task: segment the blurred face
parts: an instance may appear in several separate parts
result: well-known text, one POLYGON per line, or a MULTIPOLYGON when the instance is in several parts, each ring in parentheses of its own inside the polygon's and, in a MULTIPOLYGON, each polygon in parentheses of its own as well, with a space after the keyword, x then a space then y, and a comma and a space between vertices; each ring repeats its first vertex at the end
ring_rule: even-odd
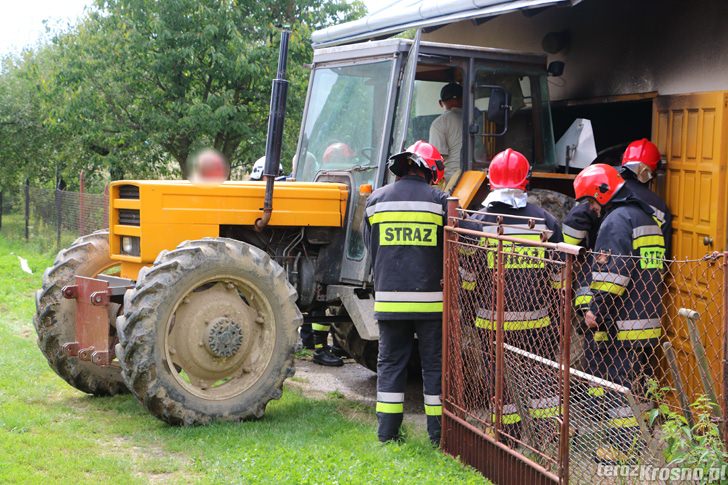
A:
POLYGON ((220 182, 225 181, 228 177, 229 171, 229 167, 226 161, 222 155, 216 152, 211 151, 207 151, 200 154, 195 164, 195 169, 192 177, 194 181, 209 182, 220 182))
POLYGON ((595 199, 589 198, 588 201, 589 206, 592 211, 599 217, 601 217, 602 207, 595 199))

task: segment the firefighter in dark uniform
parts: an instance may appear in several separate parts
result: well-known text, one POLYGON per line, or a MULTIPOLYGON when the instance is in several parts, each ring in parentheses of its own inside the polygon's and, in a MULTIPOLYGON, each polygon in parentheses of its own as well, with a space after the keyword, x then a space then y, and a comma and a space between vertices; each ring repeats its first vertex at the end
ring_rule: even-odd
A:
POLYGON ((653 216, 662 230, 666 249, 665 258, 669 260, 671 253, 672 231, 672 215, 665 201, 649 188, 650 181, 653 179, 661 159, 658 147, 644 137, 629 144, 623 155, 621 174, 625 181, 625 185, 636 197, 649 205, 653 211, 653 216))
MULTIPOLYGON (((506 252, 512 253, 505 257, 504 320, 505 343, 549 359, 554 359, 557 353, 559 325, 553 303, 558 300, 556 293, 561 286, 561 269, 559 265, 543 262, 547 258, 546 249, 535 246, 514 246, 506 242, 506 252)), ((538 242, 542 240, 542 234, 546 234, 549 242, 562 242, 561 228, 553 215, 544 209, 527 202, 527 187, 530 175, 530 164, 524 155, 512 149, 507 149, 495 156, 489 165, 488 176, 491 191, 483 203, 483 210, 475 213, 459 225, 465 228, 495 234, 499 232, 506 236, 538 242), (529 228, 529 218, 537 223, 529 228), (496 223, 499 215, 503 217, 500 224, 496 223)), ((486 369, 490 369, 490 383, 486 383, 488 395, 494 396, 493 353, 491 348, 496 329, 495 288, 495 258, 493 253, 487 253, 487 271, 460 271, 463 289, 477 292, 478 308, 475 313, 474 326, 484 333, 486 369), (480 273, 472 283, 466 279, 469 273, 480 273)), ((554 418, 560 414, 559 393, 550 393, 546 387, 528 386, 539 390, 538 395, 525 396, 528 402, 528 412, 532 419, 555 422, 554 418)), ((502 422, 507 433, 515 437, 519 434, 521 418, 514 403, 513 390, 505 389, 502 422)), ((477 243, 484 246, 496 246, 498 241, 485 237, 477 243)), ((490 417, 495 420, 495 412, 490 417)), ((468 264, 465 256, 463 263, 468 264)))
POLYGON ((383 442, 399 440, 402 420, 408 361, 412 352, 416 333, 421 361, 428 435, 433 443, 440 443, 441 397, 441 331, 443 303, 441 281, 443 273, 443 227, 446 222, 447 195, 433 186, 442 179, 444 171, 442 157, 433 146, 423 141, 418 141, 404 152, 391 156, 388 168, 398 177, 397 181, 374 191, 367 201, 364 237, 372 259, 375 296, 374 308, 379 328, 379 353, 377 367, 377 397, 378 439, 383 442))
MULTIPOLYGON (((648 140, 643 138, 630 143, 623 154, 621 165, 621 175, 625 180, 625 184, 635 197, 648 204, 652 208, 654 218, 662 230, 666 248, 665 258, 669 260, 671 253, 672 229, 672 215, 664 200, 649 188, 649 183, 654 177, 661 159, 659 149, 648 140)), ((563 222, 562 228, 564 237, 564 242, 581 246, 593 251, 601 219, 599 214, 587 203, 579 203, 569 212, 563 222)), ((576 274, 576 288, 574 292, 575 309, 584 312, 588 311, 592 296, 589 286, 590 282, 590 270, 591 262, 582 258, 578 263, 576 274)))
MULTIPOLYGON (((585 350, 586 368, 591 374, 642 393, 646 378, 652 375, 650 358, 662 333, 661 326, 665 243, 662 231, 654 219, 651 207, 633 195, 615 168, 607 165, 598 164, 586 168, 575 178, 574 186, 577 199, 586 199, 596 210, 604 213, 594 250, 591 288, 594 295, 584 319, 591 331, 585 350)), ((620 462, 630 461, 628 454, 645 445, 640 440, 638 419, 623 399, 609 399, 607 413, 607 442, 596 450, 596 458, 601 461, 620 462)), ((589 393, 597 402, 609 392, 600 387, 591 387, 589 393)))
MULTIPOLYGON (((573 207, 564 219, 562 224, 563 238, 565 243, 581 246, 588 250, 593 250, 600 222, 600 216, 586 201, 582 201, 573 207)), ((592 293, 589 287, 591 280, 591 265, 590 254, 587 253, 578 257, 575 265, 574 276, 574 307, 581 314, 588 311, 592 297, 592 293)), ((581 328, 577 327, 577 331, 581 331, 581 328)))

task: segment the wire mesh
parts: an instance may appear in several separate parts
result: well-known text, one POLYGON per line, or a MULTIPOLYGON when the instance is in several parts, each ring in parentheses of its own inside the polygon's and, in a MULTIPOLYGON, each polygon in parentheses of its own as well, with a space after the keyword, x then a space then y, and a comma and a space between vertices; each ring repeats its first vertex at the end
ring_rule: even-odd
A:
MULTIPOLYGON (((662 418, 651 411, 662 405, 691 420, 690 403, 705 394, 715 403, 724 403, 723 366, 725 331, 724 289, 725 261, 723 254, 708 255, 700 260, 669 261, 648 257, 587 253, 574 258, 564 246, 525 240, 517 242, 496 234, 448 228, 444 282, 448 303, 445 314, 444 412, 478 429, 483 437, 496 440, 529 463, 535 464, 571 483, 612 483, 597 473, 600 464, 665 467, 662 418)), ((715 420, 721 420, 725 409, 715 409, 715 420)))
POLYGON ((91 193, 49 189, 29 186, 30 187, 20 187, 15 191, 5 191, 5 203, 2 207, 3 221, 2 232, 9 237, 18 238, 27 237, 28 240, 43 242, 50 248, 54 245, 59 249, 68 245, 76 238, 108 227, 108 193, 91 193))

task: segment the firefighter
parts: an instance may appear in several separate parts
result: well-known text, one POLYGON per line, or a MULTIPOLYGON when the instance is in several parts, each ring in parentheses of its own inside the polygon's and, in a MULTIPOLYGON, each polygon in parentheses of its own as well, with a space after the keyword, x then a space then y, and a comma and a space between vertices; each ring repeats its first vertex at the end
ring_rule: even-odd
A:
POLYGON ((626 187, 639 199, 649 204, 653 211, 653 216, 662 230, 666 249, 665 258, 669 259, 671 253, 672 231, 672 215, 664 200, 649 188, 649 184, 654 177, 661 159, 659 150, 655 144, 644 138, 630 143, 624 153, 621 163, 622 167, 621 174, 625 181, 626 187))
MULTIPOLYGON (((564 219, 562 224, 563 238, 565 243, 581 246, 588 250, 593 250, 600 222, 600 213, 585 201, 581 201, 571 209, 564 219)), ((589 287, 591 272, 591 255, 587 253, 578 257, 575 267, 574 306, 579 316, 588 310, 592 297, 592 293, 589 287)), ((577 326, 577 331, 581 332, 582 328, 577 326)))
POLYGON ((418 141, 405 151, 390 157, 388 168, 398 179, 393 183, 374 191, 367 200, 364 238, 372 259, 375 296, 374 308, 379 328, 379 353, 377 367, 377 397, 378 439, 383 442, 400 440, 407 366, 417 334, 422 371, 427 429, 431 442, 438 444, 440 439, 441 400, 441 350, 443 238, 443 227, 446 222, 447 195, 433 186, 442 179, 444 170, 443 158, 433 146, 423 141, 418 141))
MULTIPOLYGON (((574 185, 577 200, 587 200, 596 212, 602 212, 603 216, 594 249, 591 289, 594 295, 584 319, 591 331, 587 334, 585 353, 586 367, 591 374, 631 389, 644 386, 646 377, 652 376, 650 359, 661 335, 660 319, 662 313, 663 275, 665 243, 662 231, 655 221, 651 207, 633 195, 615 168, 607 165, 598 164, 586 168, 575 178, 574 185)), ((603 387, 593 386, 587 392, 595 400, 593 410, 604 408, 607 416, 607 441, 595 451, 598 461, 619 462, 630 461, 629 454, 644 446, 640 438, 638 421, 622 396, 609 396, 603 387)))
MULTIPOLYGON (((544 248, 536 246, 514 246, 506 241, 506 252, 511 253, 505 256, 504 321, 505 343, 549 359, 555 358, 558 347, 558 323, 552 304, 558 300, 557 290, 561 285, 560 266, 543 261, 548 257, 544 248)), ((553 215, 541 207, 528 203, 526 192, 531 170, 530 164, 524 155, 512 149, 506 149, 495 156, 489 165, 488 176, 491 191, 483 203, 483 209, 461 223, 461 227, 493 234, 501 233, 507 236, 540 242, 544 233, 550 243, 563 242, 559 224, 553 215), (529 219, 536 223, 531 228, 529 219), (496 219, 503 215, 499 225, 496 219)), ((488 252, 486 261, 487 271, 476 270, 471 263, 470 268, 460 268, 463 291, 477 291, 478 307, 473 325, 484 332, 486 367, 493 374, 492 345, 496 328, 496 314, 494 293, 495 259, 493 252, 488 252)), ((552 420, 561 413, 558 394, 550 395, 545 386, 527 385, 529 389, 539 389, 539 395, 519 395, 528 401, 528 412, 533 420, 552 420)), ((519 433, 521 419, 514 401, 514 390, 509 389, 504 394, 502 422, 507 432, 516 438, 519 433)), ((497 240, 484 238, 478 244, 485 246, 497 246, 497 240)), ((494 376, 491 374, 487 392, 494 396, 494 376)))

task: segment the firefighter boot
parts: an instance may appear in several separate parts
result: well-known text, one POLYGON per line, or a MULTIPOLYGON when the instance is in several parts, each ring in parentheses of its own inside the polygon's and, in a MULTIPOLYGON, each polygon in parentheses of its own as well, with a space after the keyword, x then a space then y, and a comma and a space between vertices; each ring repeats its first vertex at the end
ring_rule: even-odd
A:
POLYGON ((342 359, 332 353, 331 349, 328 345, 328 336, 330 329, 330 324, 312 323, 312 327, 314 335, 314 342, 315 350, 313 358, 313 362, 319 365, 337 367, 342 366, 344 363, 342 359))
POLYGON ((441 438, 441 416, 435 416, 427 415, 427 429, 430 440, 435 446, 439 446, 441 438))
POLYGON ((344 365, 344 361, 339 357, 333 354, 330 348, 327 346, 322 348, 314 350, 313 362, 319 365, 335 367, 339 367, 344 365))
POLYGON ((302 347, 309 350, 314 350, 314 336, 312 328, 310 323, 303 323, 300 328, 300 334, 302 347))

